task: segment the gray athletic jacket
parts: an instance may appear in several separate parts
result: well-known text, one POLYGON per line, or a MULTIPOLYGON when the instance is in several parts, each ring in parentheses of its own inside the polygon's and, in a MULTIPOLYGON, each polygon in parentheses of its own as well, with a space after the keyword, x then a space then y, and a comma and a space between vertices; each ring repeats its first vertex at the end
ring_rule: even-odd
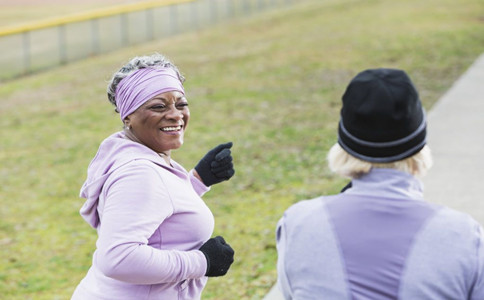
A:
POLYGON ((424 202, 421 182, 411 175, 392 169, 374 169, 368 174, 353 181, 353 187, 338 195, 318 198, 297 203, 287 210, 277 225, 278 277, 279 284, 286 299, 325 299, 378 300, 388 299, 421 300, 484 300, 484 241, 482 227, 469 216, 446 207, 424 202))

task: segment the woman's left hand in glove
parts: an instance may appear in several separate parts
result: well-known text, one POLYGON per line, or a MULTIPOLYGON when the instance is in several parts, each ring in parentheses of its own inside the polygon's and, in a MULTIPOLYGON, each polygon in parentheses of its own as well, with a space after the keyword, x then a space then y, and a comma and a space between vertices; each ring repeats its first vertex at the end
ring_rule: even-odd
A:
POLYGON ((230 179, 235 173, 233 165, 233 159, 231 155, 231 148, 233 144, 232 142, 227 142, 229 143, 221 144, 209 151, 200 161, 195 167, 195 169, 202 181, 206 186, 210 186, 217 183, 230 179))

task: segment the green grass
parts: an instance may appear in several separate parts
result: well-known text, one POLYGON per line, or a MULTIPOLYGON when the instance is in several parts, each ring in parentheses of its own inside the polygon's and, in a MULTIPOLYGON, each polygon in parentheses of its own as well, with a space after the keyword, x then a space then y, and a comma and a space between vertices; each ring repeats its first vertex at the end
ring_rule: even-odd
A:
POLYGON ((274 231, 277 221, 288 206, 300 200, 337 192, 346 181, 332 176, 324 163, 327 150, 335 141, 340 98, 349 80, 364 68, 393 67, 405 69, 418 87, 425 106, 428 110, 484 49, 484 8, 481 0, 411 0, 403 1, 381 0, 307 0, 298 2, 289 9, 266 13, 205 30, 122 50, 5 83, 0 86, 0 123, 1 133, 0 156, 0 296, 6 299, 67 299, 90 265, 97 235, 79 216, 78 211, 84 201, 77 196, 85 177, 87 166, 102 139, 121 128, 121 122, 104 96, 106 82, 114 70, 134 55, 162 52, 172 58, 187 77, 186 85, 192 116, 185 145, 172 156, 190 169, 206 151, 220 142, 232 141, 237 175, 230 181, 216 186, 204 197, 216 217, 216 234, 222 234, 236 250, 236 260, 227 277, 209 279, 203 299, 261 299, 274 283, 276 256, 274 231))

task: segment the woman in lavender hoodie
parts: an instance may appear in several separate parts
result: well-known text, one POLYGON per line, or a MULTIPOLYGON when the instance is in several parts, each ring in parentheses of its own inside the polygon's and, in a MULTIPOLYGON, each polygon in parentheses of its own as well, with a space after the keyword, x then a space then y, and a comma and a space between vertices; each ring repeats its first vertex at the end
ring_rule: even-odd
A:
POLYGON ((455 300, 459 299, 484 300, 484 241, 482 227, 469 216, 446 207, 424 201, 420 177, 427 171, 432 162, 430 152, 426 144, 426 119, 417 91, 404 71, 393 69, 370 69, 359 73, 350 83, 343 96, 343 104, 338 131, 338 143, 333 146, 328 155, 329 166, 334 172, 352 179, 352 186, 342 193, 299 202, 288 209, 278 223, 277 232, 278 266, 278 280, 285 299, 378 300, 455 300))
POLYGON ((182 85, 184 78, 173 64, 162 55, 157 54, 150 56, 135 57, 115 74, 108 86, 108 98, 119 113, 125 130, 113 134, 102 142, 96 155, 88 167, 87 179, 81 189, 81 195, 86 201, 80 212, 83 218, 97 230, 98 238, 90 269, 75 291, 71 299, 94 300, 188 299, 199 299, 208 277, 225 275, 233 261, 234 251, 220 236, 211 238, 214 227, 214 219, 210 210, 201 198, 211 185, 230 179, 234 173, 231 152, 232 143, 221 144, 207 153, 192 171, 188 172, 171 158, 171 151, 181 147, 190 116, 187 99, 182 85))

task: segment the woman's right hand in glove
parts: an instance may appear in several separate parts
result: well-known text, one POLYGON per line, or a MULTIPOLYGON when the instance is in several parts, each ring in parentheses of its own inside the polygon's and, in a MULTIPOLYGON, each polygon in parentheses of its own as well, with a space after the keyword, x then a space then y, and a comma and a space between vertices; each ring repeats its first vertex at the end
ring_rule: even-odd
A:
POLYGON ((207 260, 207 270, 205 275, 211 277, 221 276, 225 275, 230 267, 234 260, 234 251, 229 244, 228 245, 221 236, 217 236, 217 237, 209 239, 206 243, 203 244, 199 250, 204 254, 207 260))

